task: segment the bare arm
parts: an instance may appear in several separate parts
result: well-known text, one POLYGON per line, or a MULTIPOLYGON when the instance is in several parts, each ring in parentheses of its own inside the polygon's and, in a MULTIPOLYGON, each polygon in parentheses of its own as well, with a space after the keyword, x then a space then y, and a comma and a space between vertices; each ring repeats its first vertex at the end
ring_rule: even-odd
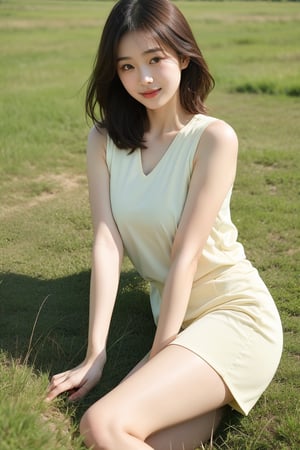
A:
POLYGON ((92 256, 92 268, 90 298, 90 314, 88 348, 88 355, 96 355, 105 349, 110 322, 117 292, 123 255, 123 245, 111 212, 109 188, 109 175, 106 163, 104 140, 104 136, 100 135, 94 128, 90 133, 87 155, 87 167, 90 201, 94 234, 94 240, 92 256))
POLYGON ((90 288, 90 301, 88 346, 85 360, 76 368, 54 376, 51 381, 49 388, 47 399, 51 400, 64 391, 73 391, 69 399, 74 400, 86 394, 100 379, 106 359, 106 343, 111 319, 117 292, 123 255, 123 245, 113 218, 110 205, 109 182, 109 175, 106 163, 106 136, 93 129, 89 135, 87 151, 87 171, 90 202, 93 225, 94 239, 92 257, 92 270, 90 288))
POLYGON ((158 325, 151 353, 151 358, 176 337, 182 324, 187 307, 198 262, 216 217, 225 198, 234 181, 236 170, 238 143, 234 131, 225 123, 218 121, 210 125, 203 134, 200 140, 194 164, 194 168, 186 203, 172 247, 171 264, 164 288, 158 325))

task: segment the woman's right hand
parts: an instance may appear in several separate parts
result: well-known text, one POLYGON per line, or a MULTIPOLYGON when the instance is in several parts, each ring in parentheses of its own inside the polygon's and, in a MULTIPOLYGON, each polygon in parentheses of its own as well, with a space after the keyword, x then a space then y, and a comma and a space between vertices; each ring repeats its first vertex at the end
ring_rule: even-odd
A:
POLYGON ((67 371, 53 376, 50 383, 45 401, 51 401, 63 392, 70 392, 69 400, 72 401, 80 399, 84 396, 97 384, 101 377, 106 360, 106 353, 104 351, 95 357, 87 356, 81 364, 73 369, 67 371))

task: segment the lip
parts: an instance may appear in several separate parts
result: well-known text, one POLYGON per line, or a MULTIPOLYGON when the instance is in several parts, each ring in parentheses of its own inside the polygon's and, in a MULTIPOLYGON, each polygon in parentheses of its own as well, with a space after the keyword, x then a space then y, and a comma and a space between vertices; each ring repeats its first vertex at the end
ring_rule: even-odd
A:
POLYGON ((142 96, 146 98, 152 98, 156 97, 159 93, 161 89, 159 88, 160 89, 156 89, 149 91, 148 91, 141 93, 142 96))

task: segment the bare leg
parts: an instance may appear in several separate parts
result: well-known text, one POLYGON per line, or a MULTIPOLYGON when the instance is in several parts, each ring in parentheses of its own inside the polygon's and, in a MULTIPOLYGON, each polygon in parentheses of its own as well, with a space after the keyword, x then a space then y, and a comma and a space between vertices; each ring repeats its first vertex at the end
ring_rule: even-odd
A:
MULTIPOLYGON (((214 425, 215 412, 230 401, 232 397, 227 387, 217 373, 205 362, 191 351, 176 345, 170 345, 127 378, 118 386, 92 406, 84 415, 81 424, 81 431, 84 435, 87 445, 94 445, 94 450, 145 450, 150 449, 161 450, 178 449, 191 450, 202 441, 209 439, 214 425)), ((215 420, 218 422, 220 413, 218 412, 215 420)))
MULTIPOLYGON (((214 438, 216 429, 217 429, 225 412, 225 408, 220 408, 220 409, 178 424, 164 429, 155 433, 145 440, 150 446, 156 450, 162 449, 163 450, 167 450, 171 448, 173 450, 179 450, 199 447, 203 443, 214 438)), ((149 352, 129 373, 122 382, 146 364, 149 358, 149 352)))
POLYGON ((185 450, 194 449, 201 446, 201 444, 211 440, 212 441, 215 435, 215 432, 219 425, 224 413, 224 408, 222 408, 212 412, 181 423, 157 432, 150 436, 146 441, 150 446, 156 450, 185 450))

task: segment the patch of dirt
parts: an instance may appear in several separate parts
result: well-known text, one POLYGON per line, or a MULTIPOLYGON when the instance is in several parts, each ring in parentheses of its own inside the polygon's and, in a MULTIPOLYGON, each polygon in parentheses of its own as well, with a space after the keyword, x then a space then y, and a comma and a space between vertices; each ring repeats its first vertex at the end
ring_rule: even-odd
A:
POLYGON ((71 426, 70 419, 56 408, 52 407, 49 411, 41 415, 41 421, 43 425, 45 424, 51 431, 53 433, 57 434, 61 434, 65 436, 69 436, 69 440, 71 445, 71 426))
POLYGON ((72 175, 66 173, 52 174, 42 175, 32 180, 27 180, 23 182, 16 183, 16 179, 13 185, 20 184, 16 188, 12 188, 11 192, 8 196, 6 205, 2 203, 0 209, 0 219, 6 219, 16 213, 33 208, 44 202, 55 200, 60 196, 75 190, 82 186, 86 190, 86 177, 82 175, 72 175), (24 188, 22 190, 22 184, 24 188))

